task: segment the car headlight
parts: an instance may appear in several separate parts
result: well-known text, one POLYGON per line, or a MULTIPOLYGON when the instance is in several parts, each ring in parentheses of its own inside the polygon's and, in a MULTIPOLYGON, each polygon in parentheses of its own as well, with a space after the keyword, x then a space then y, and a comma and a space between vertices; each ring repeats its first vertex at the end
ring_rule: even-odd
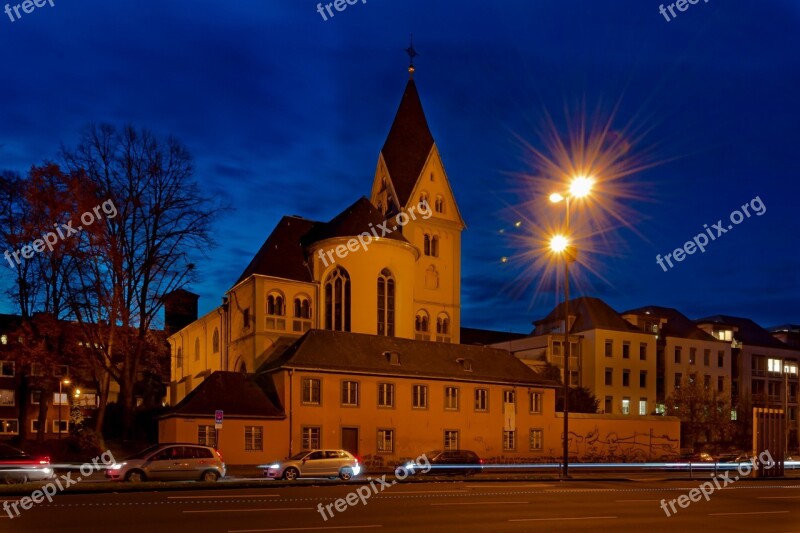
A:
POLYGON ((110 470, 119 470, 127 463, 121 463, 123 464, 114 463, 110 468, 110 470))
POLYGON ((361 468, 358 463, 353 468, 353 475, 358 476, 361 470, 361 468))
POLYGON ((53 472, 54 471, 50 468, 45 468, 42 470, 45 475, 51 475, 53 472))
POLYGON ((271 465, 269 465, 270 470, 271 469, 278 469, 280 468, 280 464, 279 463, 275 463, 271 465))

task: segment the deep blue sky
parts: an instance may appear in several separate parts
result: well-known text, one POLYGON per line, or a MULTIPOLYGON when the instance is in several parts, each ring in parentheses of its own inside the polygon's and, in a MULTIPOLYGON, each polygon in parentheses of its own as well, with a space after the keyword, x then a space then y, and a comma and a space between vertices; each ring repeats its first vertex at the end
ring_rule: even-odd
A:
POLYGON ((43 7, 13 23, 0 12, 0 169, 23 170, 55 155, 61 143, 72 144, 80 127, 89 121, 133 124, 180 138, 196 157, 197 179, 207 193, 226 198, 236 210, 223 216, 215 229, 219 247, 199 262, 201 280, 191 288, 201 294, 201 312, 209 311, 232 284, 284 213, 327 220, 369 190, 376 162, 407 79, 405 48, 413 30, 418 53, 416 79, 426 113, 468 228, 463 234, 463 325, 527 332, 531 320, 543 317, 560 298, 552 289, 535 290, 544 272, 529 272, 532 283, 516 282, 520 265, 498 259, 518 254, 517 243, 497 231, 514 222, 513 208, 526 200, 517 173, 530 173, 530 159, 517 137, 541 148, 536 132, 545 110, 560 118, 562 106, 582 100, 608 108, 623 97, 615 125, 635 124, 649 129, 644 145, 655 145, 654 159, 664 163, 632 177, 628 184, 642 200, 625 200, 636 214, 612 236, 613 254, 591 260, 597 275, 575 268, 580 294, 601 297, 619 311, 648 304, 676 307, 692 318, 721 313, 750 317, 765 326, 800 321, 800 252, 798 248, 798 120, 800 116, 800 4, 792 0, 700 2, 669 23, 658 12, 658 0, 555 0, 482 2, 411 0, 367 0, 323 22, 312 0, 114 0, 55 0, 55 7, 43 7), (768 208, 666 273, 654 261, 757 195, 768 208))

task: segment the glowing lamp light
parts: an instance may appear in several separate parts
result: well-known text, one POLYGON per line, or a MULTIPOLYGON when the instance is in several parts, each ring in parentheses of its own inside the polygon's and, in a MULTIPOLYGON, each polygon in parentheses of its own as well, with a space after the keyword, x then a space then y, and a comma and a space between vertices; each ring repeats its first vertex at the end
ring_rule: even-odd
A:
MULTIPOLYGON (((594 180, 588 177, 581 176, 575 178, 572 182, 570 186, 570 195, 573 197, 578 198, 586 196, 591 190, 594 180)), ((551 197, 552 200, 552 194, 551 197)))
POLYGON ((550 248, 553 252, 558 253, 564 252, 567 248, 569 243, 567 238, 562 235, 556 235, 551 238, 550 244, 550 248))
POLYGON ((552 203, 556 203, 560 202, 565 199, 564 198, 561 194, 557 193, 552 193, 549 197, 549 198, 552 203))

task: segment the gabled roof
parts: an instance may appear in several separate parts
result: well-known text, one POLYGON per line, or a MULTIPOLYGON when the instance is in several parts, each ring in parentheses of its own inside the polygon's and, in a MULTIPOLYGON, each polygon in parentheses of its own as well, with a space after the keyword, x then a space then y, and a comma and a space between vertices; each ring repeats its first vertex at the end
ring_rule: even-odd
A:
MULTIPOLYGON (((589 297, 582 297, 569 301, 569 313, 571 317, 575 317, 570 330, 573 334, 594 329, 616 330, 620 331, 643 332, 622 318, 616 311, 603 301, 597 298, 589 297)), ((564 303, 560 302, 548 316, 543 319, 533 322, 536 326, 553 323, 563 323, 564 315, 564 303)), ((535 331, 536 335, 548 333, 544 331, 539 332, 535 331)))
POLYGON ((385 143, 381 151, 401 206, 405 206, 408 202, 418 178, 434 143, 433 137, 429 129, 414 80, 410 79, 406 87, 397 113, 385 143))
POLYGON ((312 282, 312 275, 306 264, 305 251, 301 243, 301 238, 317 225, 322 223, 294 216, 284 216, 240 276, 236 283, 237 284, 253 274, 257 274, 307 282, 312 282))
MULTIPOLYGON (((373 226, 380 236, 382 231, 378 226, 384 222, 383 216, 367 198, 363 196, 328 222, 317 224, 308 234, 303 237, 303 244, 307 246, 319 241, 336 237, 356 237, 365 232, 370 233, 373 226)), ((400 231, 396 231, 390 226, 388 228, 393 231, 383 237, 408 243, 400 231)))
POLYGON ((515 340, 528 337, 528 335, 519 333, 497 331, 474 328, 461 327, 460 330, 460 342, 464 345, 488 345, 515 340))
POLYGON ((551 382, 544 379, 507 351, 487 347, 420 341, 390 337, 323 330, 310 330, 289 348, 274 352, 259 370, 259 373, 267 373, 283 368, 293 368, 346 373, 425 378, 477 382, 497 382, 525 386, 556 386, 551 382), (396 353, 400 364, 392 364, 390 353, 396 353), (467 359, 471 365, 472 371, 464 370, 467 359))
POLYGON ((632 315, 648 316, 660 319, 666 319, 666 322, 661 329, 661 334, 669 337, 722 342, 698 327, 694 322, 674 308, 655 306, 647 306, 635 309, 620 313, 624 315, 634 314, 632 315))
POLYGON ((776 348, 781 349, 792 349, 790 346, 777 339, 768 331, 760 326, 751 319, 724 315, 716 315, 695 320, 695 324, 713 324, 723 326, 733 326, 739 329, 734 334, 735 339, 747 345, 776 348))
POLYGON ((284 418, 284 413, 268 397, 253 375, 236 372, 215 371, 172 409, 165 417, 177 416, 194 417, 203 417, 214 416, 216 410, 224 410, 224 417, 235 418, 239 417, 254 418, 284 418))

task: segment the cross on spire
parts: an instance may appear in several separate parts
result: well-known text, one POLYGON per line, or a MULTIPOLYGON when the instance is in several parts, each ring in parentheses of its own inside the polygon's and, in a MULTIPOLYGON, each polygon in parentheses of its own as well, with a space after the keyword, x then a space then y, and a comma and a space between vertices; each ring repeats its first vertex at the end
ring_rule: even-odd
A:
POLYGON ((410 59, 410 63, 408 69, 410 76, 412 77, 415 70, 414 64, 413 62, 415 57, 419 55, 414 48, 413 43, 413 32, 410 36, 410 46, 405 50, 408 55, 410 59))

